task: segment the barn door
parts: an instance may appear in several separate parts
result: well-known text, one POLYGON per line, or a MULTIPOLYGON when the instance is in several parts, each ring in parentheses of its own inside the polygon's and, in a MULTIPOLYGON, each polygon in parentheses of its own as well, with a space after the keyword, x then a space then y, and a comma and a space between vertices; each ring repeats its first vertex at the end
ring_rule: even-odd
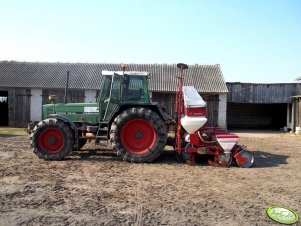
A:
POLYGON ((30 94, 30 90, 18 89, 16 90, 12 90, 11 93, 9 100, 9 117, 10 115, 9 121, 10 126, 19 127, 26 127, 27 124, 30 120, 30 99, 31 95, 30 94))
POLYGON ((207 126, 216 126, 218 123, 218 115, 219 101, 219 97, 218 93, 217 95, 213 94, 215 95, 202 95, 202 98, 206 101, 207 105, 207 113, 206 113, 208 121, 207 124, 207 126))

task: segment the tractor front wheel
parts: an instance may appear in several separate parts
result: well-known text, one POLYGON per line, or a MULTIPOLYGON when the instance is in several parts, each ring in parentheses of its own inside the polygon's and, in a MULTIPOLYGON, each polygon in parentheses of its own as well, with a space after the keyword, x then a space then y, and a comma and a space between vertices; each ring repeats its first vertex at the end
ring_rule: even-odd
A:
POLYGON ((119 158, 129 162, 151 162, 157 158, 161 153, 165 146, 166 142, 167 135, 166 131, 166 127, 164 123, 158 114, 146 108, 131 108, 118 115, 115 119, 111 126, 110 135, 110 141, 119 158))
POLYGON ((53 118, 51 118, 42 121, 36 125, 31 135, 31 145, 35 154, 40 158, 47 160, 60 160, 62 159, 71 152, 73 148, 74 138, 73 132, 68 125, 63 122, 53 118))

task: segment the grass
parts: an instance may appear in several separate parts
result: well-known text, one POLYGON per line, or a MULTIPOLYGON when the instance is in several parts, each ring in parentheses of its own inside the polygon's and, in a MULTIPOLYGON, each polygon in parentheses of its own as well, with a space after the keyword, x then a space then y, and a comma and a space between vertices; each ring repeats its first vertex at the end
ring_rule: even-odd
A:
POLYGON ((16 136, 21 135, 26 135, 27 133, 26 134, 26 129, 24 128, 18 128, 4 127, 0 127, 0 137, 16 136))

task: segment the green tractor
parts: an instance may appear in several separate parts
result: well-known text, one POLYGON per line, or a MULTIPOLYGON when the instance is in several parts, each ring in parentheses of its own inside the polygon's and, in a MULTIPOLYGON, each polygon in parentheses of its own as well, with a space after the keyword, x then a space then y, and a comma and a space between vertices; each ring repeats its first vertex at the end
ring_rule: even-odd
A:
POLYGON ((100 92, 96 103, 55 103, 43 105, 43 120, 36 125, 31 132, 31 145, 35 154, 39 157, 46 160, 62 160, 73 150, 79 150, 86 144, 87 140, 95 140, 95 144, 103 144, 103 141, 109 141, 119 158, 129 162, 151 162, 158 157, 166 145, 167 133, 169 125, 173 125, 175 122, 170 116, 166 114, 164 108, 157 103, 150 102, 148 87, 148 80, 151 75, 147 72, 127 72, 124 67, 122 71, 117 72, 107 71, 103 71, 100 92))

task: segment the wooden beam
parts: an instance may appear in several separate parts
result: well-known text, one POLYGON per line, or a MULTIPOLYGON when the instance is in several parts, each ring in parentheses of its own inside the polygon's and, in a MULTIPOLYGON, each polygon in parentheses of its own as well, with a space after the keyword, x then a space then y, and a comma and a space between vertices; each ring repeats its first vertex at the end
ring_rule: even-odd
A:
POLYGON ((295 130, 295 109, 296 103, 295 105, 295 100, 293 97, 292 102, 292 108, 291 123, 291 132, 293 132, 294 134, 295 130))
POLYGON ((297 113, 297 117, 298 119, 297 122, 298 120, 297 124, 300 128, 301 126, 301 98, 298 98, 298 101, 296 101, 297 106, 298 104, 297 113))

